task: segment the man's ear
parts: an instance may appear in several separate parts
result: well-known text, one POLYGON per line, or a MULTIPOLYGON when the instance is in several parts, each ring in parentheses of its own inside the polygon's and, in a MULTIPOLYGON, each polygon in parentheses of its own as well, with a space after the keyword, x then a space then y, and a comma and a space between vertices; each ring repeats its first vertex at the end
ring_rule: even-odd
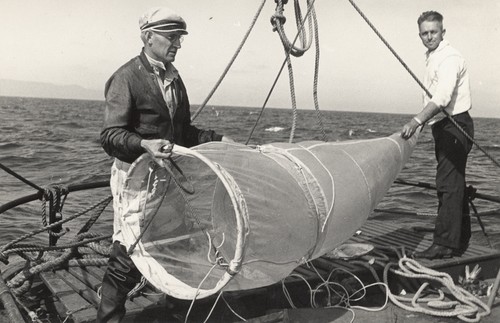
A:
POLYGON ((151 40, 153 35, 154 34, 150 31, 146 31, 145 34, 145 36, 147 44, 151 46, 152 44, 151 40))

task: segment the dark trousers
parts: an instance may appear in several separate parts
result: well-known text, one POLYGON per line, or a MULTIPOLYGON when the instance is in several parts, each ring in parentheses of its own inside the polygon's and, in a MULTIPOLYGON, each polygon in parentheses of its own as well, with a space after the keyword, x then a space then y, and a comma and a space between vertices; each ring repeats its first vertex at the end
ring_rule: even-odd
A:
POLYGON ((126 313, 125 304, 128 292, 134 288, 141 279, 141 274, 136 267, 127 253, 126 248, 117 241, 114 241, 106 272, 105 273, 101 289, 101 300, 97 315, 96 322, 120 322, 126 313))
MULTIPOLYGON (((464 134, 447 118, 445 118, 432 126, 432 132, 435 143, 435 155, 437 160, 436 183, 438 202, 438 213, 435 224, 434 241, 436 244, 459 250, 465 248, 468 244, 471 234, 468 200, 466 193, 465 173, 467 158, 472 146, 472 142, 466 138, 464 134)), ((468 112, 452 116, 457 123, 470 137, 474 137, 474 128, 473 121, 468 112)))

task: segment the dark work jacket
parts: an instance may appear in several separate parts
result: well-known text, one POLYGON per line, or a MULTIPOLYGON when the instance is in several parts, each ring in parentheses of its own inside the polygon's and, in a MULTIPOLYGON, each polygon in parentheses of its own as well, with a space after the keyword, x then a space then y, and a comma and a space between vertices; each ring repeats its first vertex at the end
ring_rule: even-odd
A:
POLYGON ((132 59, 116 71, 107 82, 105 86, 105 97, 106 101, 104 125, 101 134, 101 143, 106 153, 129 164, 146 151, 140 145, 141 139, 166 139, 173 143, 186 147, 191 147, 209 141, 220 141, 222 136, 210 130, 206 131, 197 128, 191 124, 190 105, 185 87, 180 77, 176 78, 171 84, 177 93, 178 102, 173 121, 171 118, 153 70, 144 53, 132 59))

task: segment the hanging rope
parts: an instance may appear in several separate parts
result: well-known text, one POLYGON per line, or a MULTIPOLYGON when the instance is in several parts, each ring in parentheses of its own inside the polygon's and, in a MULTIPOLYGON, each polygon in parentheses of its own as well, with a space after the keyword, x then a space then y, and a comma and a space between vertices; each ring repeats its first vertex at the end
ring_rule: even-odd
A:
MULTIPOLYGON (((301 47, 295 46, 295 40, 292 44, 287 37, 283 26, 286 21, 286 18, 283 13, 284 11, 284 5, 287 4, 288 0, 275 0, 276 4, 277 4, 275 14, 271 18, 271 23, 273 26, 273 31, 277 31, 279 35, 286 52, 293 56, 298 57, 302 56, 310 47, 312 43, 312 36, 313 32, 312 27, 312 14, 303 19, 308 21, 310 38, 308 40, 305 30, 301 13, 300 5, 298 0, 294 0, 295 17, 297 28, 297 34, 301 44, 301 47)), ((307 0, 308 7, 312 8, 311 1, 307 0)))
POLYGON ((276 0, 277 5, 275 14, 271 17, 271 21, 274 31, 278 31, 279 36, 285 49, 285 57, 289 73, 289 82, 292 105, 292 125, 290 133, 289 142, 292 143, 295 134, 297 119, 297 108, 294 84, 293 70, 290 55, 297 57, 301 56, 310 48, 314 34, 315 44, 315 63, 313 89, 314 104, 316 112, 318 126, 322 133, 322 139, 326 142, 326 134, 322 122, 317 95, 317 89, 319 69, 319 37, 318 26, 315 11, 312 3, 308 0, 308 16, 303 18, 301 12, 300 5, 298 0, 294 1, 295 14, 297 29, 297 34, 302 44, 302 47, 296 47, 289 41, 284 30, 283 26, 286 20, 283 14, 284 6, 288 1, 276 0), (307 35, 305 31, 304 23, 307 19, 309 26, 309 38, 307 41, 307 35))
MULTIPOLYGON (((384 38, 361 10, 354 2, 353 0, 348 0, 354 8, 360 15, 375 33, 391 52, 398 60, 407 71, 424 91, 429 98, 432 98, 432 95, 429 91, 410 69, 407 65, 384 38)), ((500 163, 497 161, 470 136, 452 117, 443 107, 440 107, 441 110, 454 126, 469 140, 491 160, 496 166, 500 168, 500 163)))
POLYGON ((191 119, 191 121, 194 121, 204 108, 219 86, 222 82, 227 73, 239 54, 241 50, 252 30, 262 10, 266 0, 263 0, 258 9, 251 23, 251 24, 237 49, 230 61, 214 86, 206 98, 198 109, 194 114, 191 119))
MULTIPOLYGON (((45 227, 49 224, 62 220, 62 210, 66 199, 69 192, 66 187, 60 186, 54 185, 56 186, 50 186, 45 189, 43 193, 42 200, 42 223, 45 227), (49 220, 47 223, 46 205, 49 204, 49 220)), ((62 226, 57 226, 48 230, 49 236, 49 245, 55 245, 60 237, 67 233, 67 231, 62 231, 62 226)))
MULTIPOLYGON (((286 56, 282 63, 278 72, 268 93, 264 101, 263 105, 251 130, 245 143, 247 145, 252 137, 257 125, 262 117, 264 109, 266 107, 271 95, 273 92, 279 78, 288 60, 291 51, 287 51, 286 56)), ((308 18, 312 11, 315 0, 311 0, 309 7, 308 5, 308 10, 303 20, 302 21, 301 26, 305 25, 305 20, 308 18)), ((292 43, 293 45, 297 41, 300 32, 300 28, 296 35, 292 43)))

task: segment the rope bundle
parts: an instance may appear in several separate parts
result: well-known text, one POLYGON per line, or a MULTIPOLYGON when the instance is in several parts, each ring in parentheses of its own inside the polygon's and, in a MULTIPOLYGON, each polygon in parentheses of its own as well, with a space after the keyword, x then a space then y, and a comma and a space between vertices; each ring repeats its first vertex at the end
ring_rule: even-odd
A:
MULTIPOLYGON (((456 317, 466 322, 477 322, 483 317, 490 314, 490 308, 484 303, 462 287, 455 285, 451 276, 446 273, 440 272, 434 270, 423 266, 416 261, 406 257, 404 257, 398 261, 399 269, 390 270, 396 274, 407 278, 416 279, 422 279, 426 280, 420 287, 412 298, 400 296, 389 293, 390 300, 400 307, 409 311, 444 317, 456 317), (421 298, 421 296, 430 284, 430 282, 436 282, 449 291, 455 300, 445 301, 444 293, 440 290, 438 299, 421 298), (410 303, 412 306, 407 305, 403 302, 410 303), (420 305, 425 302, 427 306, 420 305)), ((384 268, 384 280, 386 283, 388 273, 391 267, 397 264, 391 263, 384 268)))

